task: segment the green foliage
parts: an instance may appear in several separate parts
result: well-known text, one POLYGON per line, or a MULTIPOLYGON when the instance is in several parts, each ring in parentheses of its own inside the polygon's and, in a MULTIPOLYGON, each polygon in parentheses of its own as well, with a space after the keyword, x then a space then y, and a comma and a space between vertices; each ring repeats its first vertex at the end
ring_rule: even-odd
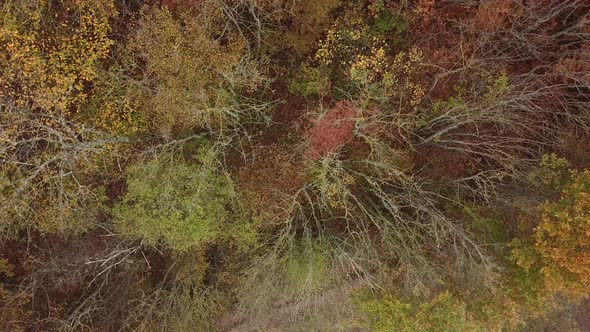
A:
POLYGON ((489 79, 486 87, 487 91, 484 96, 484 100, 485 99, 489 101, 492 101, 508 91, 510 87, 508 77, 506 71, 501 71, 496 78, 489 79))
POLYGON ((386 8, 383 0, 378 0, 369 5, 369 10, 373 17, 372 30, 376 35, 382 35, 389 34, 400 35, 408 29, 408 23, 403 15, 395 14, 390 10, 386 8))
POLYGON ((419 303, 405 302, 390 294, 380 295, 376 296, 370 293, 362 294, 355 298, 357 309, 367 317, 366 323, 376 331, 458 331, 473 331, 478 330, 474 321, 467 315, 466 306, 462 301, 456 298, 449 292, 446 291, 439 294, 431 300, 419 303))
POLYGON ((445 100, 438 100, 433 103, 432 108, 434 115, 439 115, 443 112, 451 109, 465 106, 465 102, 462 96, 461 90, 457 88, 458 92, 456 95, 452 96, 445 100))
POLYGON ((295 243, 288 253, 285 259, 284 272, 289 288, 296 293, 316 291, 329 285, 330 278, 329 271, 329 262, 330 248, 324 239, 313 239, 306 237, 302 241, 295 243))
POLYGON ((349 65, 360 57, 370 56, 379 50, 389 53, 403 40, 402 33, 404 29, 404 24, 396 21, 401 18, 396 17, 382 5, 375 4, 370 8, 366 8, 360 3, 352 3, 348 5, 343 13, 327 31, 326 36, 319 44, 319 48, 315 55, 316 61, 326 66, 332 66, 335 70, 337 77, 347 71, 349 65), (375 17, 374 22, 369 19, 375 17))
POLYGON ((490 209, 490 210, 474 205, 466 205, 463 209, 463 213, 468 219, 470 221, 469 230, 479 235, 483 241, 494 246, 499 250, 502 251, 509 242, 509 235, 503 220, 503 216, 496 211, 490 209))
POLYGON ((289 91, 292 93, 307 96, 313 95, 324 96, 329 93, 330 85, 330 79, 326 70, 319 67, 311 67, 307 65, 303 65, 297 74, 289 84, 289 91))
POLYGON ((530 174, 530 181, 534 184, 541 187, 553 190, 560 190, 567 183, 569 176, 569 169, 572 165, 564 158, 558 157, 554 152, 549 154, 544 154, 540 163, 539 168, 530 174))
MULTIPOLYGON (((468 106, 467 101, 470 93, 474 95, 474 92, 467 89, 464 82, 454 86, 455 94, 443 100, 435 100, 432 104, 431 109, 421 112, 419 120, 419 125, 425 125, 431 120, 442 115, 443 114, 454 109, 463 109, 468 106)), ((509 88, 509 84, 508 77, 505 71, 501 71, 497 76, 491 75, 491 77, 484 77, 485 84, 484 88, 483 97, 479 97, 477 98, 487 102, 492 103, 503 94, 507 92, 509 88)))
POLYGON ((146 163, 137 163, 127 169, 127 192, 121 201, 113 209, 114 224, 123 235, 140 237, 152 246, 160 242, 177 251, 186 251, 192 248, 198 248, 213 240, 218 236, 223 224, 229 221, 230 213, 229 208, 235 196, 233 184, 227 175, 217 174, 215 167, 215 156, 212 151, 203 147, 198 156, 199 165, 183 160, 153 160, 146 163))

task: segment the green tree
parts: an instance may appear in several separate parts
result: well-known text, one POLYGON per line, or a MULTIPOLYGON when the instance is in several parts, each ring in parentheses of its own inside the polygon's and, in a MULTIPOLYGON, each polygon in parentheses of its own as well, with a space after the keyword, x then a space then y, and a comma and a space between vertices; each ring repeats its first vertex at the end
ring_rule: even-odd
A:
POLYGON ((127 192, 122 199, 113 209, 114 224, 123 235, 140 237, 152 246, 162 242, 174 250, 183 251, 199 247, 217 237, 223 224, 227 221, 230 215, 228 208, 235 197, 234 187, 228 176, 216 173, 215 154, 203 147, 199 152, 197 165, 184 160, 153 160, 146 163, 139 162, 127 169, 127 192))
POLYGON ((406 332, 413 331, 473 331, 477 330, 477 326, 473 320, 467 315, 466 306, 461 300, 456 298, 449 292, 446 291, 439 294, 431 300, 418 303, 405 302, 389 294, 378 296, 367 294, 362 295, 355 298, 357 309, 365 315, 367 324, 376 331, 402 331, 406 332))

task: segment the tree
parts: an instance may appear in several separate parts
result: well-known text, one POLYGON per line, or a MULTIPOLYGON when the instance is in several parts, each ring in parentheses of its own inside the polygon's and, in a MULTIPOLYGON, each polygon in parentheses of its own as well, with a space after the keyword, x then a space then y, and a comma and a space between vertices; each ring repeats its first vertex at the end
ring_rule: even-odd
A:
POLYGON ((262 85, 263 77, 257 63, 249 54, 249 47, 240 34, 232 29, 225 29, 231 20, 226 15, 224 3, 209 0, 189 9, 179 17, 174 16, 170 11, 153 6, 143 9, 137 28, 130 41, 129 46, 137 61, 146 64, 138 80, 142 85, 142 91, 135 101, 145 117, 152 120, 150 124, 155 131, 165 136, 170 136, 194 128, 212 130, 221 134, 247 119, 256 118, 264 107, 252 100, 243 96, 258 89, 262 85))
POLYGON ((0 44, 5 45, 0 52, 0 88, 6 92, 5 96, 14 99, 18 107, 32 106, 41 109, 46 113, 60 115, 78 111, 81 103, 87 97, 88 85, 96 76, 98 66, 108 55, 113 42, 108 36, 111 30, 110 21, 117 13, 112 0, 85 1, 67 0, 51 1, 47 0, 35 1, 10 1, 3 3, 0 15, 0 44))
POLYGON ((115 148, 121 143, 131 142, 128 138, 114 136, 77 123, 60 114, 50 115, 15 106, 13 102, 0 100, 0 184, 0 202, 3 206, 0 210, 0 233, 3 237, 15 235, 21 229, 35 229, 45 232, 72 232, 85 230, 95 224, 103 208, 105 197, 103 180, 95 175, 104 171, 115 159, 115 148))
POLYGON ((465 303, 454 297, 450 292, 446 291, 437 295, 429 301, 425 301, 418 303, 406 302, 399 299, 390 294, 375 296, 369 293, 356 296, 355 301, 359 310, 364 314, 368 324, 376 331, 402 331, 406 332, 415 331, 475 331, 479 330, 477 322, 470 318, 467 313, 465 303))
POLYGON ((115 226, 122 235, 142 238, 147 244, 154 245, 161 243, 175 250, 182 251, 197 248, 203 248, 203 245, 219 236, 223 224, 229 221, 231 204, 235 196, 233 184, 227 175, 217 173, 214 152, 203 147, 198 154, 198 165, 184 160, 154 160, 136 163, 127 169, 127 192, 112 210, 115 226))
POLYGON ((0 14, 0 43, 4 46, 0 52, 0 88, 4 92, 0 101, 0 181, 3 185, 0 191, 0 234, 11 236, 23 229, 36 229, 45 232, 79 231, 86 229, 96 222, 105 199, 101 184, 94 176, 102 165, 110 163, 114 146, 128 139, 113 136, 96 129, 75 119, 91 94, 90 87, 113 44, 109 36, 111 29, 110 20, 118 14, 112 0, 101 0, 92 2, 71 0, 10 1, 2 3, 0 14))
POLYGON ((513 256, 518 265, 525 270, 537 271, 547 290, 554 293, 559 292, 575 298, 586 295, 590 292, 590 170, 579 171, 573 171, 568 184, 561 191, 559 200, 545 202, 539 208, 538 217, 539 221, 528 238, 514 240, 513 256))

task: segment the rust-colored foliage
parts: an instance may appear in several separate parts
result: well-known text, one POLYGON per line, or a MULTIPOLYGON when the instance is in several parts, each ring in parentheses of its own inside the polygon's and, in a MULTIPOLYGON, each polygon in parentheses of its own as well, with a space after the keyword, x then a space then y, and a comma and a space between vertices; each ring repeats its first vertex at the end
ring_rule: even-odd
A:
POLYGON ((320 119, 311 129, 309 133, 309 147, 307 151, 307 156, 313 159, 318 159, 338 150, 342 146, 352 139, 354 135, 355 122, 354 118, 358 116, 358 111, 352 104, 345 102, 339 102, 320 119))
POLYGON ((518 9, 514 1, 506 0, 499 0, 497 1, 487 1, 478 8, 474 18, 474 25, 475 27, 485 31, 492 31, 506 24, 509 24, 509 17, 518 13, 518 9))
POLYGON ((276 214, 286 207, 279 200, 280 196, 285 194, 290 195, 294 193, 302 186, 303 180, 303 167, 287 153, 281 150, 279 146, 273 145, 264 148, 264 154, 245 167, 241 169, 237 175, 237 182, 244 199, 252 209, 254 214, 259 215, 263 218, 267 214, 276 214))
POLYGON ((170 11, 174 11, 175 10, 177 5, 177 1, 175 0, 163 0, 162 3, 162 5, 169 9, 170 11))
POLYGON ((469 172, 469 159, 464 155, 460 153, 443 149, 435 146, 429 146, 418 150, 416 154, 416 164, 419 167, 423 167, 423 165, 428 164, 430 169, 426 173, 433 173, 434 176, 438 175, 450 178, 460 178, 466 176, 469 172))

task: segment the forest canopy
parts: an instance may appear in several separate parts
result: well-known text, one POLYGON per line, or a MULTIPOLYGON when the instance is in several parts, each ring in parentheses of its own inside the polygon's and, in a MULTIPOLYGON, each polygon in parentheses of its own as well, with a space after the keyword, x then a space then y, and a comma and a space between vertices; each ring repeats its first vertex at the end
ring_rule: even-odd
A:
POLYGON ((585 0, 3 0, 0 5, 0 326, 8 331, 574 331, 589 329, 590 261, 590 3, 585 0))

